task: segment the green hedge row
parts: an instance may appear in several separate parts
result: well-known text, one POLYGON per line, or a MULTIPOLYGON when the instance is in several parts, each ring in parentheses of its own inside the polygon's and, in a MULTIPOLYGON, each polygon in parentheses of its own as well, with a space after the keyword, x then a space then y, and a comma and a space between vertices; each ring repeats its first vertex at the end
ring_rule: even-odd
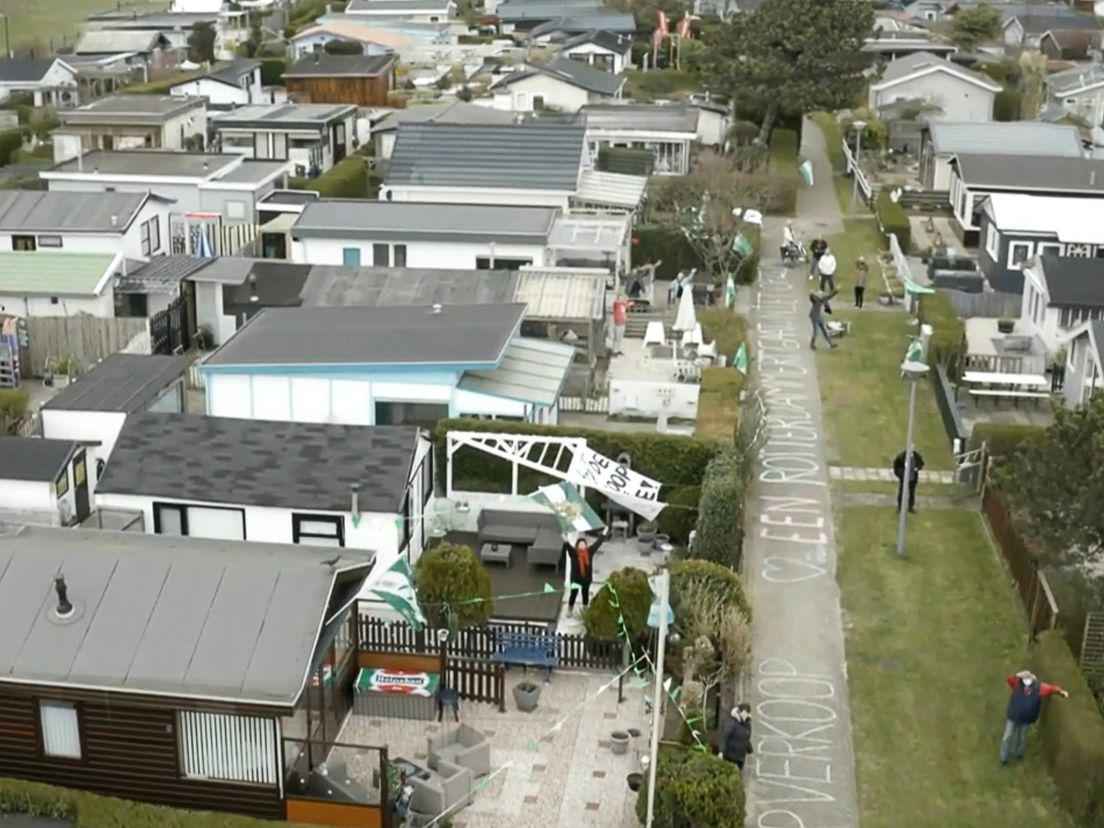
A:
POLYGON ((281 85, 283 82, 283 75, 288 66, 288 61, 284 58, 274 57, 261 59, 261 81, 263 85, 281 85))
POLYGON ((98 795, 86 792, 15 779, 0 779, 0 814, 12 813, 64 820, 84 828, 273 828, 280 826, 291 828, 288 823, 256 819, 230 814, 181 810, 98 795))
POLYGON ((23 146, 23 135, 21 129, 16 128, 14 129, 0 131, 0 166, 6 166, 13 162, 13 155, 23 146))
MULTIPOLYGON (((446 436, 449 431, 495 432, 566 437, 582 437, 593 450, 611 459, 628 451, 633 469, 662 483, 661 499, 670 505, 660 515, 658 522, 661 531, 669 535, 678 543, 686 543, 697 521, 697 511, 701 482, 707 466, 719 448, 712 442, 692 437, 651 433, 618 432, 509 422, 457 419, 449 419, 438 422, 435 434, 437 467, 442 486, 446 469, 446 436)), ((473 449, 460 449, 453 457, 453 483, 456 490, 509 492, 511 484, 510 466, 508 462, 473 449)), ((536 470, 520 468, 518 474, 519 492, 530 493, 538 488, 558 481, 536 470)))
POLYGON ((773 177, 778 186, 778 191, 767 208, 768 214, 790 216, 797 215, 797 196, 800 185, 800 175, 798 171, 799 157, 799 134, 793 130, 776 128, 771 133, 769 144, 770 150, 770 169, 773 177))
POLYGON ((679 229, 662 225, 640 225, 633 229, 634 243, 632 255, 634 266, 651 261, 663 261, 657 271, 657 279, 673 279, 679 271, 703 267, 701 259, 679 229))
POLYGON ((141 83, 131 84, 123 88, 121 92, 127 94, 147 94, 168 95, 172 86, 200 77, 202 72, 195 71, 185 71, 175 73, 156 80, 141 83))
POLYGON ((902 250, 907 253, 911 248, 911 228, 908 216, 903 207, 890 198, 890 189, 882 189, 879 193, 876 200, 876 211, 884 232, 895 234, 902 250))
POLYGON ((956 379, 960 372, 962 356, 965 349, 965 325, 957 315, 947 294, 938 291, 934 293, 920 296, 918 316, 921 322, 932 326, 933 331, 928 348, 928 362, 942 364, 946 369, 949 377, 956 379))
POLYGON ((1039 426, 1000 423, 978 422, 972 429, 970 443, 973 448, 979 448, 985 442, 990 457, 1001 459, 1010 456, 1021 446, 1027 443, 1040 442, 1046 438, 1046 428, 1039 426))
POLYGON ((1069 692, 1069 699, 1051 698, 1045 705, 1039 728, 1043 751, 1058 790, 1059 798, 1080 826, 1104 826, 1104 719, 1076 659, 1059 632, 1049 631, 1041 634, 1032 651, 1032 668, 1043 681, 1059 685, 1069 692))
POLYGON ((354 154, 344 159, 327 172, 315 178, 297 177, 289 178, 289 186, 294 189, 311 190, 316 191, 324 198, 369 198, 369 178, 367 168, 362 156, 354 154))
POLYGON ((741 449, 733 445, 721 451, 710 461, 702 481, 696 537, 690 556, 737 569, 741 564, 744 532, 744 506, 747 475, 747 466, 741 449))

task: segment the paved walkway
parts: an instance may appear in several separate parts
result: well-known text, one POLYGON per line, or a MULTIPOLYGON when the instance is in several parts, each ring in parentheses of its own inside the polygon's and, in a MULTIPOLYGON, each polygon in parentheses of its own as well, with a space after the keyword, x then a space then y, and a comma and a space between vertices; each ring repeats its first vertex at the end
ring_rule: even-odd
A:
MULTIPOLYGON (((891 482, 897 482, 891 468, 864 468, 831 466, 830 471, 831 480, 891 482)), ((931 483, 949 485, 954 483, 954 471, 920 471, 920 483, 931 483)))
MULTIPOLYGON (((755 751, 748 764, 748 825, 763 828, 846 828, 858 825, 850 716, 830 498, 828 467, 823 450, 821 409, 814 354, 808 349, 809 327, 805 272, 780 268, 776 259, 766 257, 753 312, 758 384, 766 406, 766 436, 749 496, 745 567, 754 607, 753 667, 745 691, 753 706, 755 751)), ((802 154, 813 161, 815 188, 803 190, 799 199, 802 229, 832 233, 842 226, 820 130, 807 122, 802 154)), ((764 250, 777 250, 782 222, 770 220, 764 228, 764 250)))

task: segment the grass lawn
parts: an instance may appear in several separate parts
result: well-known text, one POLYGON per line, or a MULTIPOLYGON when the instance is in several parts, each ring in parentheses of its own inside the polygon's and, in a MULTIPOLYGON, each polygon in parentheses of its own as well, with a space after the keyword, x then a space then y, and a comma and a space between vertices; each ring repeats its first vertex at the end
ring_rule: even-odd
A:
MULTIPOLYGON (((18 56, 25 57, 28 49, 35 49, 36 55, 41 56, 49 46, 52 39, 55 50, 64 45, 73 45, 77 38, 79 29, 87 15, 115 8, 115 3, 108 0, 40 0, 0 0, 0 14, 10 15, 9 26, 12 48, 18 56)), ((156 0, 152 2, 142 2, 138 0, 134 5, 144 12, 162 11, 168 7, 167 0, 156 0)))
POLYGON ((837 528, 841 600, 849 622, 846 646, 861 825, 866 828, 1026 827, 1069 828, 1072 824, 1059 806, 1039 748, 1038 733, 1031 732, 1025 761, 1002 768, 996 760, 1007 695, 1003 677, 1024 667, 1026 632, 1017 596, 988 541, 978 513, 963 511, 922 513, 911 519, 906 560, 897 559, 890 551, 897 522, 892 510, 862 507, 842 509, 837 528))

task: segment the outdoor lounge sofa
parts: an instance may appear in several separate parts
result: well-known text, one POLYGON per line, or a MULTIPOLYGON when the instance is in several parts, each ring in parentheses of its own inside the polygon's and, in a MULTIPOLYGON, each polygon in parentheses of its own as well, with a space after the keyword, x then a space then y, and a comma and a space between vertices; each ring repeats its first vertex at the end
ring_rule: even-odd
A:
POLYGON ((428 737, 428 764, 430 768, 436 770, 440 762, 444 761, 469 769, 476 778, 490 773, 490 745, 485 735, 476 729, 466 724, 461 724, 442 733, 432 735, 428 737))
POLYGON ((474 777, 470 769, 458 766, 441 759, 435 773, 431 774, 429 779, 414 777, 407 780, 413 788, 409 806, 411 811, 431 815, 437 815, 455 807, 463 807, 470 803, 474 786, 474 777))
POLYGON ((483 509, 477 518, 478 540, 479 545, 493 543, 522 545, 527 547, 526 559, 531 564, 539 564, 558 567, 561 561, 563 540, 559 519, 550 511, 546 513, 483 509))

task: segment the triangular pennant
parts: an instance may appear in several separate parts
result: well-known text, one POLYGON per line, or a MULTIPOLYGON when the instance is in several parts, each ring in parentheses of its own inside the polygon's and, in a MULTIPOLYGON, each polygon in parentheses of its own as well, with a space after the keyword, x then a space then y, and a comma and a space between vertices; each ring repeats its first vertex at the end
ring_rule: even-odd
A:
POLYGON ((543 587, 543 593, 546 594, 554 593, 558 591, 556 588, 549 583, 546 582, 543 587))

